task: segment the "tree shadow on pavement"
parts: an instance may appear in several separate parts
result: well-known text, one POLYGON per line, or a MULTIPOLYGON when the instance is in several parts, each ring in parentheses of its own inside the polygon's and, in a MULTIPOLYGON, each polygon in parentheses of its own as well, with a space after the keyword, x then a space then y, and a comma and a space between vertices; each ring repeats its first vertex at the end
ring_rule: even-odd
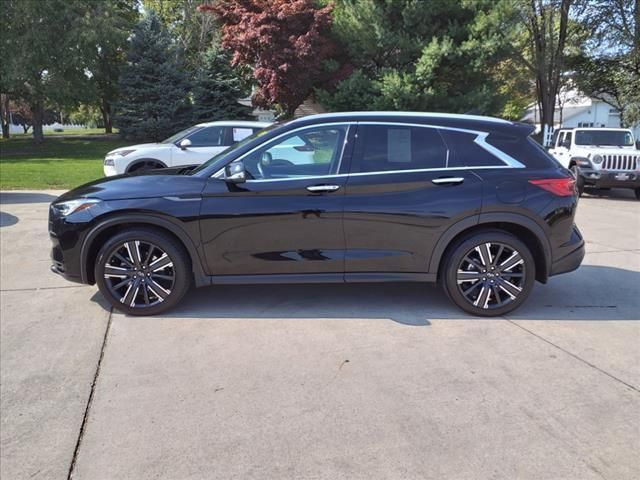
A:
POLYGON ((41 203, 49 203, 56 199, 56 196, 44 193, 36 192, 18 192, 4 191, 0 193, 0 204, 18 204, 41 203))
MULTIPOLYGON (((176 308, 156 318, 239 319, 263 319, 267 320, 298 319, 390 320, 404 325, 417 326, 429 326, 431 320, 487 320, 487 318, 467 315, 450 302, 438 285, 419 283, 391 283, 387 284, 228 285, 223 285, 193 289, 176 308)), ((505 318, 517 320, 638 320, 640 309, 640 272, 602 266, 585 265, 575 272, 550 279, 547 285, 536 284, 530 297, 521 307, 505 318)), ((104 300, 97 292, 93 301, 104 300)))

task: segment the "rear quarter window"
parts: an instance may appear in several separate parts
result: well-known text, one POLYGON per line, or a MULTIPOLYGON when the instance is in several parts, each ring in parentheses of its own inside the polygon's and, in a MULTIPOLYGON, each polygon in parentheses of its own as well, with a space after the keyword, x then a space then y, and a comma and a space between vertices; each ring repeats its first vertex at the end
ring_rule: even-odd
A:
POLYGON ((557 160, 546 151, 543 147, 530 137, 513 137, 490 135, 487 139, 488 143, 530 168, 546 168, 559 166, 557 160))
POLYGON ((450 151, 448 167, 476 167, 499 166, 504 166, 505 163, 475 142, 477 134, 442 129, 441 132, 450 151))

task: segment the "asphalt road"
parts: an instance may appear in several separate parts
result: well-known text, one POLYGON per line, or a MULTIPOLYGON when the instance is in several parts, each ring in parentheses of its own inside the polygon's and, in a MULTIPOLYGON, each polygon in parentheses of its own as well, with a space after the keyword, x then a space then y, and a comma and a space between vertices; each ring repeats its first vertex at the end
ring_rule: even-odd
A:
POLYGON ((299 286, 227 286, 193 290, 177 310, 157 318, 131 318, 109 310, 94 287, 72 285, 50 273, 46 210, 56 192, 2 192, 0 210, 0 403, 0 478, 5 479, 205 479, 443 479, 640 479, 640 203, 622 190, 607 196, 581 198, 577 221, 587 241, 587 256, 580 270, 537 285, 526 305, 510 316, 491 320, 468 317, 449 304, 437 287, 419 284, 299 286))

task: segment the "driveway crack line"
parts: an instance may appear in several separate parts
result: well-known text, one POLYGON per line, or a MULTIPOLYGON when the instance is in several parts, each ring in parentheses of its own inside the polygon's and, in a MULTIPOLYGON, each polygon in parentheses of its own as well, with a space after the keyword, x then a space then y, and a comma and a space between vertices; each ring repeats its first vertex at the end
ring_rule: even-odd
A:
POLYGON ((103 338, 100 353, 91 387, 89 397, 85 409, 80 429, 74 450, 68 473, 67 480, 72 480, 79 452, 85 432, 94 396, 97 383, 101 369, 103 359, 105 353, 108 336, 111 328, 113 315, 113 308, 110 308, 107 324, 103 338))
POLYGON ((536 333, 526 328, 512 320, 505 318, 506 321, 532 335, 570 356, 584 364, 596 370, 614 380, 624 385, 634 391, 640 394, 640 389, 634 385, 630 384, 610 373, 600 368, 594 364, 567 350, 536 333))

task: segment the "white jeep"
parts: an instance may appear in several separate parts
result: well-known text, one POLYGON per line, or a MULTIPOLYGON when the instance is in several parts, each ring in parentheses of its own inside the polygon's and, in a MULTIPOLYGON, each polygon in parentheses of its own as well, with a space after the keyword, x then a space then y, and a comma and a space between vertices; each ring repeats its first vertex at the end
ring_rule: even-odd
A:
POLYGON ((640 200, 640 152, 632 134, 631 130, 619 128, 576 128, 570 129, 564 128, 555 131, 553 145, 549 151, 564 167, 570 169, 576 177, 579 193, 583 193, 585 186, 603 189, 618 188, 627 188, 634 189, 636 198, 640 200))

